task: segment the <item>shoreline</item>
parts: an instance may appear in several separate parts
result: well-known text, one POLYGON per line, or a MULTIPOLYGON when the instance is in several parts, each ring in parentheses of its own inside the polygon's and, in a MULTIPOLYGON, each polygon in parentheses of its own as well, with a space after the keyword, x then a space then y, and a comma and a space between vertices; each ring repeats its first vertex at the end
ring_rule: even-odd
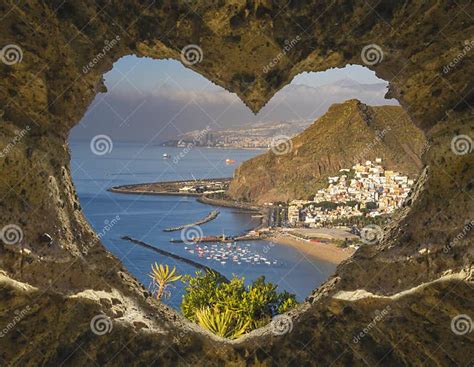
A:
POLYGON ((350 248, 341 248, 332 243, 328 244, 320 243, 312 243, 303 239, 297 239, 291 236, 280 233, 276 233, 267 239, 267 240, 279 245, 285 245, 293 248, 301 252, 310 257, 321 261, 325 261, 337 265, 349 258, 355 253, 355 250, 350 248))
MULTIPOLYGON (((198 202, 209 205, 219 207, 235 208, 241 210, 247 210, 254 213, 259 213, 262 217, 259 225, 252 230, 257 230, 267 225, 268 209, 263 207, 246 203, 240 203, 230 200, 210 198, 201 193, 188 193, 173 191, 167 191, 155 190, 159 188, 163 189, 163 185, 172 185, 181 184, 188 181, 172 181, 168 182, 162 182, 135 184, 112 187, 107 191, 123 194, 154 195, 187 196, 195 197, 198 202)), ((354 254, 356 250, 351 248, 342 248, 338 247, 333 243, 316 243, 281 232, 272 230, 270 235, 266 238, 254 239, 255 241, 264 240, 272 242, 276 244, 291 247, 316 260, 323 261, 337 265, 349 258, 354 254)), ((229 180, 232 178, 222 178, 220 179, 210 179, 200 180, 209 182, 220 180, 229 180)))

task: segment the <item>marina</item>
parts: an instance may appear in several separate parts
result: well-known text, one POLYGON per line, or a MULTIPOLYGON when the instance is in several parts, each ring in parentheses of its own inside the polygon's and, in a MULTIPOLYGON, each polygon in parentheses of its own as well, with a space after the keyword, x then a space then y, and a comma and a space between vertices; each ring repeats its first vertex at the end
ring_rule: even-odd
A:
POLYGON ((229 261, 238 265, 242 264, 263 265, 277 265, 278 261, 265 256, 251 249, 253 248, 248 244, 238 244, 234 241, 233 243, 217 244, 208 244, 200 243, 189 246, 185 246, 185 250, 192 255, 196 255, 200 258, 217 262, 224 266, 229 261))

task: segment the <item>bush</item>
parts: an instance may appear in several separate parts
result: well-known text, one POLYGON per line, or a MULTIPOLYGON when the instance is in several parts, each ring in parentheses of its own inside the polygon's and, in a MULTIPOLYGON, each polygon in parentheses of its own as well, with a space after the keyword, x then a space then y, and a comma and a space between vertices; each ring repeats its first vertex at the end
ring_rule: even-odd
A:
POLYGON ((296 306, 297 302, 294 295, 287 292, 278 293, 275 286, 271 282, 266 283, 263 276, 254 281, 251 286, 245 286, 243 278, 234 277, 228 282, 214 272, 197 272, 195 277, 186 276, 182 279, 186 284, 185 293, 181 306, 184 316, 219 335, 232 338, 265 325, 270 322, 275 315, 286 312, 296 306), (218 317, 219 313, 226 317, 218 317))
POLYGON ((373 210, 378 208, 378 203, 374 202, 367 202, 366 204, 366 208, 370 210, 373 210))

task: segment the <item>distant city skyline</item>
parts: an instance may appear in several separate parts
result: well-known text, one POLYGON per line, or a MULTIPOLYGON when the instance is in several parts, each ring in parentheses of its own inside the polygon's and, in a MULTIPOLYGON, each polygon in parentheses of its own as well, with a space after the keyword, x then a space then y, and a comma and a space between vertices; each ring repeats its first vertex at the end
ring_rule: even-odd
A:
MULTIPOLYGON (((152 92, 164 84, 173 84, 179 89, 184 89, 199 90, 205 87, 213 87, 220 88, 201 75, 186 67, 178 61, 169 59, 159 60, 144 57, 140 58, 136 56, 127 56, 118 60, 114 65, 113 69, 106 74, 105 77, 107 87, 122 88, 128 85, 141 93, 152 92), (129 83, 125 83, 124 75, 129 83)), ((340 79, 349 78, 361 84, 372 84, 384 82, 382 79, 377 78, 374 72, 360 65, 349 65, 344 68, 335 68, 327 70, 323 72, 305 72, 298 75, 293 79, 292 84, 303 84, 312 87, 317 87, 325 84, 329 84, 340 79)))
POLYGON ((296 76, 291 83, 280 90, 258 114, 253 114, 234 93, 229 92, 175 60, 157 60, 127 56, 116 62, 112 70, 104 76, 107 93, 98 94, 84 117, 71 133, 71 139, 89 139, 98 134, 107 134, 117 140, 146 141, 154 140, 158 143, 188 131, 202 129, 209 125, 213 130, 239 126, 256 122, 313 120, 322 115, 330 105, 354 98, 371 105, 398 104, 396 100, 387 100, 383 98, 386 92, 387 82, 376 77, 374 72, 361 66, 351 65, 341 69, 331 69, 324 72, 303 73, 296 76))

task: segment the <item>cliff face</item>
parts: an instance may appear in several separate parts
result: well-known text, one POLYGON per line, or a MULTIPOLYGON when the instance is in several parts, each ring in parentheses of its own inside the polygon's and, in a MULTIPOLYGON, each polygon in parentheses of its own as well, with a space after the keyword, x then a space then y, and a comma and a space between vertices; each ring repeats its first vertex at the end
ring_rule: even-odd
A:
POLYGON ((272 151, 245 162, 237 169, 230 187, 230 193, 235 199, 258 202, 281 201, 312 198, 316 190, 326 185, 328 176, 336 174, 341 168, 351 168, 355 163, 373 160, 377 157, 383 158, 385 168, 398 170, 412 177, 418 174, 421 168, 421 154, 425 144, 425 139, 421 131, 415 127, 402 107, 390 106, 370 107, 357 100, 349 100, 344 103, 333 105, 326 113, 303 132, 286 143, 285 148, 281 153, 272 151))
POLYGON ((0 45, 18 45, 23 53, 16 58, 2 48, 0 67, 0 146, 2 151, 0 186, 0 326, 0 363, 29 366, 48 365, 137 365, 355 365, 378 364, 389 365, 467 365, 472 362, 473 333, 453 333, 451 323, 464 314, 473 318, 472 266, 474 259, 472 221, 473 206, 472 116, 474 53, 465 47, 472 41, 474 4, 469 1, 300 1, 137 1, 8 1, 0 0, 0 45), (364 247, 339 267, 333 277, 320 287, 299 310, 289 316, 287 330, 273 330, 271 325, 235 342, 223 341, 186 322, 182 317, 152 299, 103 246, 84 218, 71 180, 66 140, 69 129, 79 121, 93 97, 103 89, 102 76, 118 58, 130 54, 155 58, 180 58, 181 49, 190 44, 198 44, 203 52, 202 61, 191 66, 200 74, 238 94, 252 109, 258 110, 295 75, 304 71, 320 71, 349 64, 364 64, 390 83, 389 95, 396 97, 415 124, 423 130, 430 144, 422 159, 425 167, 412 196, 377 245, 364 247), (389 304, 391 311, 356 344, 352 340, 389 304), (384 52, 378 63, 361 57, 364 47, 375 43, 384 52), (108 327, 97 335, 90 326, 95 317, 106 318, 108 327), (18 226, 21 236, 10 236, 11 225, 18 226), (103 49, 119 36, 119 41, 103 53, 103 49))

